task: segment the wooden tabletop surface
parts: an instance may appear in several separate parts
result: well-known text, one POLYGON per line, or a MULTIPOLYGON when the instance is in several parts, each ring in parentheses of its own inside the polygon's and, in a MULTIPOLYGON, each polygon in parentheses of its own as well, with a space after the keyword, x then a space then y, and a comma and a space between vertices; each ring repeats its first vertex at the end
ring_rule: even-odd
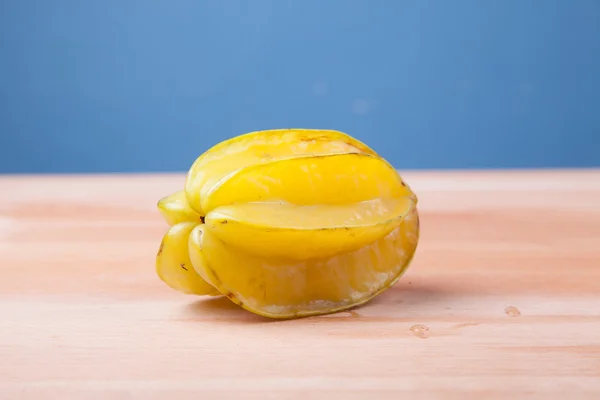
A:
POLYGON ((309 399, 324 398, 357 399, 494 399, 498 398, 600 399, 600 170, 582 171, 406 172, 402 174, 420 197, 422 236, 415 260, 398 284, 366 305, 351 312, 298 320, 274 322, 248 313, 222 298, 206 300, 183 295, 168 289, 154 274, 154 256, 166 227, 155 208, 157 199, 182 187, 184 175, 46 176, 0 176, 0 399, 309 399))

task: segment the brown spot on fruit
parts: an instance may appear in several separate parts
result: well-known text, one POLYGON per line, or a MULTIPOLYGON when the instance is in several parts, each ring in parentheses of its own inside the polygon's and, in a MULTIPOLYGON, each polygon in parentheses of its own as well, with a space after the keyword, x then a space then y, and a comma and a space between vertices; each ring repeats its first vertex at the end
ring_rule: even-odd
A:
POLYGON ((222 283, 220 279, 214 270, 207 265, 206 268, 206 269, 212 277, 217 285, 221 285, 222 283))
POLYGON ((181 262, 180 267, 186 271, 188 271, 188 270, 185 265, 185 263, 182 263, 181 262))
POLYGON ((232 301, 240 306, 244 305, 243 304, 243 302, 235 297, 235 296, 232 292, 228 292, 226 295, 226 297, 232 301))

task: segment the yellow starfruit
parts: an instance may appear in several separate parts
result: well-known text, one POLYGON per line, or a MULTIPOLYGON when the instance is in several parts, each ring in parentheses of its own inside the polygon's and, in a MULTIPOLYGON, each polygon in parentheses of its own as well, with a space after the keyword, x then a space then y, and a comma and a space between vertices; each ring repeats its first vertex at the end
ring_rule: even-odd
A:
POLYGON ((214 296, 223 295, 250 312, 272 318, 291 318, 326 314, 345 310, 365 303, 393 285, 408 267, 416 251, 420 231, 416 195, 391 165, 373 150, 353 137, 339 131, 306 129, 279 129, 247 133, 221 142, 198 157, 187 173, 184 189, 159 200, 158 208, 170 227, 162 240, 156 263, 157 274, 168 286, 183 293, 214 296))

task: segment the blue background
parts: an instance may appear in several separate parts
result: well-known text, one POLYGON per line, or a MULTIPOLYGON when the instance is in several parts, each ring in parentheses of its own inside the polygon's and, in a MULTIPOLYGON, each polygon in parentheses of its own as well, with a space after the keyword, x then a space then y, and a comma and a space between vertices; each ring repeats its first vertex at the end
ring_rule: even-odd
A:
POLYGON ((0 172, 116 172, 185 170, 200 153, 224 138, 253 130, 288 127, 332 128, 346 131, 371 145, 399 168, 495 168, 600 166, 600 0, 417 0, 411 1, 393 0, 139 0, 0 0, 0 172))

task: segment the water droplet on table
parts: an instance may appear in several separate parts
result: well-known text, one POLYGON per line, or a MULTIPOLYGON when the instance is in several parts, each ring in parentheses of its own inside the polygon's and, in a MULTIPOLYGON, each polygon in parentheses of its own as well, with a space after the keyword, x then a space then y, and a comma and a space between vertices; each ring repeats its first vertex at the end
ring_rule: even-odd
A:
POLYGON ((422 338, 427 338, 429 335, 429 329, 430 328, 425 325, 421 324, 417 324, 410 327, 410 331, 416 336, 422 338))
POLYGON ((506 307, 504 311, 505 311, 506 315, 514 317, 522 315, 521 314, 521 313, 516 307, 512 306, 507 306, 509 307, 506 307))

